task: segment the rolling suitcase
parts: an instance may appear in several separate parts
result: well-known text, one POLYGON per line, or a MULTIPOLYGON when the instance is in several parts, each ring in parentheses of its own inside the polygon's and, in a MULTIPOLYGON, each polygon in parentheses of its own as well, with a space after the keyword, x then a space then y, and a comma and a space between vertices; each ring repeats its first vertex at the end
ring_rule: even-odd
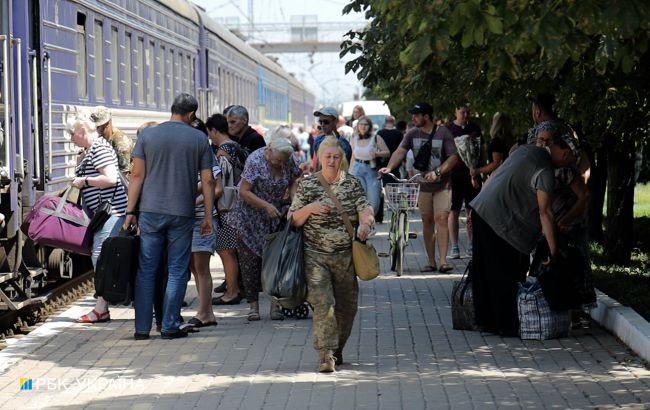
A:
POLYGON ((104 241, 98 261, 95 276, 95 284, 97 296, 101 296, 110 303, 129 305, 133 299, 136 272, 138 267, 139 247, 139 238, 133 232, 122 232, 117 236, 108 238, 104 241))

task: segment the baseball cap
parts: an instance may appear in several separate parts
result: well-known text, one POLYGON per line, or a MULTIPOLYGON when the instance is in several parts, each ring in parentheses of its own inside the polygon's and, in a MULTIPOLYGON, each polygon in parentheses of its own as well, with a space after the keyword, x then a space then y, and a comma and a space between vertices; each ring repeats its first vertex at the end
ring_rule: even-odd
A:
POLYGON ((408 112, 410 114, 427 114, 431 116, 433 115, 433 108, 430 104, 423 102, 414 105, 413 108, 409 109, 408 112))
POLYGON ((101 126, 107 123, 111 120, 111 115, 110 111, 107 107, 103 106, 96 106, 93 110, 89 118, 94 122, 96 126, 101 126))
POLYGON ((324 107, 314 112, 313 115, 316 117, 324 116, 328 116, 336 118, 338 118, 338 112, 335 108, 331 107, 324 107))

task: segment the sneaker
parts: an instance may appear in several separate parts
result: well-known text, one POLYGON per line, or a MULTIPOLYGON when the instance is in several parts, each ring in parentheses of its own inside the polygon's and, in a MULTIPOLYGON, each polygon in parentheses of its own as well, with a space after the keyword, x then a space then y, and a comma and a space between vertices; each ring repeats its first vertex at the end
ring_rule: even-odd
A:
POLYGON ((320 359, 319 372, 324 373, 329 373, 334 372, 335 368, 335 361, 331 350, 325 350, 320 353, 320 359))
POLYGON ((161 334, 161 338, 164 339, 172 339, 183 338, 188 336, 188 334, 187 330, 183 329, 179 329, 179 330, 172 332, 168 332, 162 331, 161 334))
POLYGON ((137 340, 148 340, 150 337, 151 336, 147 333, 141 333, 135 332, 134 335, 134 339, 137 340))
POLYGON ((458 246, 456 245, 457 246, 452 246, 451 251, 449 255, 450 258, 455 259, 460 259, 460 251, 458 246))

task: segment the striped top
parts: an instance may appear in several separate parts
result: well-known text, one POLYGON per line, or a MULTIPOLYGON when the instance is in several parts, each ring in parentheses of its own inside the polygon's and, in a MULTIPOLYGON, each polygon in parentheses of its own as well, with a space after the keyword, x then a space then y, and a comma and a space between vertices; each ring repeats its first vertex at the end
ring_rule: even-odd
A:
MULTIPOLYGON (((86 186, 81 190, 84 207, 92 214, 97 210, 101 202, 111 202, 112 206, 112 214, 118 216, 124 216, 127 205, 127 198, 126 191, 122 185, 120 178, 118 176, 117 188, 113 186, 105 188, 101 188, 94 186, 86 186)), ((111 165, 115 167, 116 173, 118 170, 118 161, 115 152, 110 143, 101 137, 96 137, 92 145, 87 151, 86 155, 77 167, 76 174, 79 177, 94 177, 102 175, 98 170, 111 165)))
MULTIPOLYGON (((203 218, 205 215, 205 207, 202 194, 198 194, 200 195, 196 198, 195 207, 195 218, 203 218)), ((215 179, 219 178, 222 171, 219 165, 215 163, 212 168, 213 176, 215 179)), ((217 216, 218 211, 215 199, 215 203, 213 207, 213 216, 217 216)), ((199 173, 198 178, 198 182, 201 182, 201 178, 199 173)))

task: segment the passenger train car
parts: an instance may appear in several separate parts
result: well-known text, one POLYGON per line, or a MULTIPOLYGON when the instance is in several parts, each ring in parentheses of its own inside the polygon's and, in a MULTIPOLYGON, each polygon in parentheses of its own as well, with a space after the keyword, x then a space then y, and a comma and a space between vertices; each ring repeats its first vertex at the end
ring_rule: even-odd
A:
POLYGON ((72 277, 87 262, 59 250, 41 249, 26 241, 19 228, 25 215, 40 195, 67 187, 73 177, 78 151, 65 131, 66 121, 77 112, 98 105, 105 105, 111 109, 115 126, 135 137, 135 131, 144 121, 167 121, 174 96, 183 91, 196 95, 200 103, 199 116, 205 118, 231 104, 240 104, 249 108, 250 122, 269 126, 288 123, 308 124, 314 107, 314 96, 278 65, 208 17, 202 9, 184 0, 0 0, 0 212, 7 218, 0 235, 0 309, 16 309, 29 301, 31 286, 56 271, 63 277, 72 277))

